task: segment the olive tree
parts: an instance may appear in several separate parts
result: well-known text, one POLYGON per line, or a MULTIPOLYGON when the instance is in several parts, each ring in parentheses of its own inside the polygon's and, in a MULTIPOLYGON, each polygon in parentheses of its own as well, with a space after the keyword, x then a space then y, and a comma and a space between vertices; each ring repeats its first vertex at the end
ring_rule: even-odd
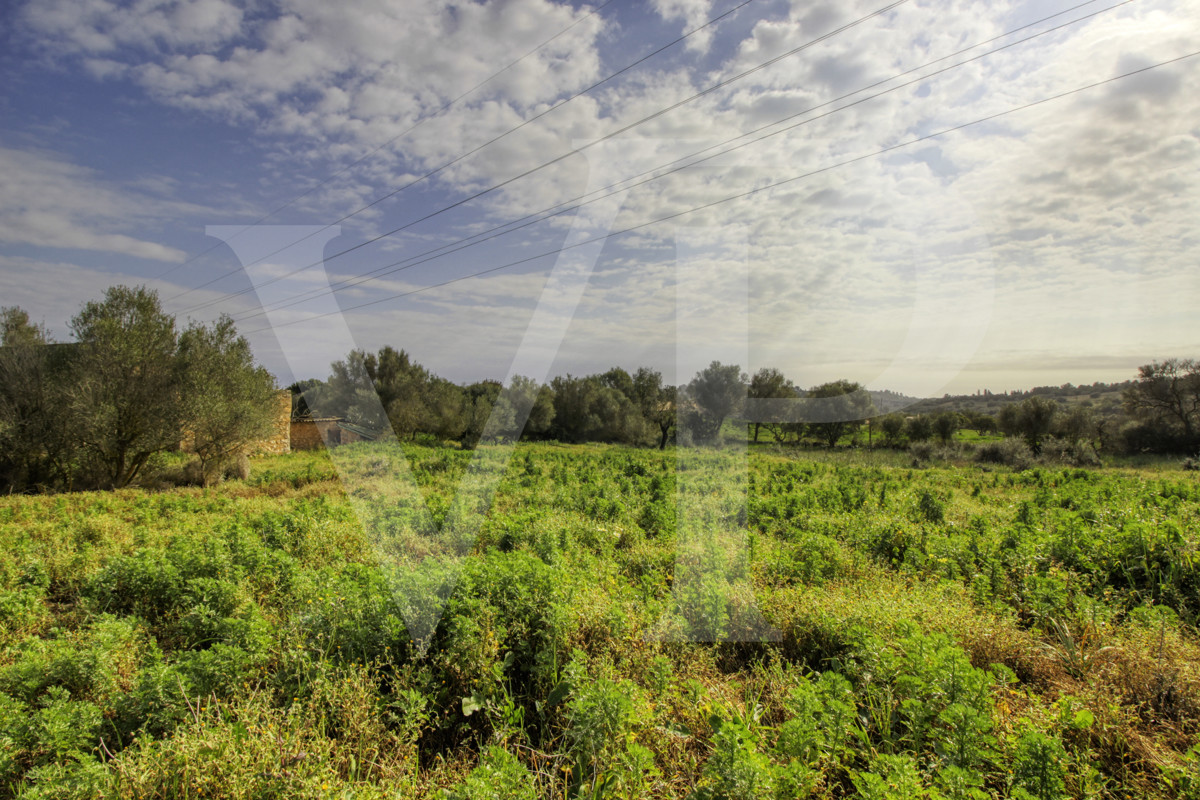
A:
MULTIPOLYGON (((754 374, 750 381, 747 395, 752 398, 775 399, 783 399, 800 397, 800 393, 796 386, 777 369, 764 367, 754 374)), ((782 438, 782 425, 767 423, 768 427, 772 432, 777 441, 782 438)), ((764 423, 754 421, 752 439, 757 444, 760 428, 764 423)))
MULTIPOLYGON (((576 442, 589 441, 618 442, 632 444, 643 442, 648 435, 648 426, 638 406, 609 379, 616 371, 611 370, 604 375, 576 378, 569 375, 556 377, 550 384, 553 391, 554 413, 550 434, 559 440, 576 442)), ((633 391, 631 378, 626 388, 633 391)))
POLYGON ((668 443, 671 429, 676 425, 676 386, 664 385, 662 373, 643 366, 632 377, 634 398, 644 418, 659 431, 659 449, 663 451, 668 443))
POLYGON ((1058 407, 1055 401, 1036 395, 1023 400, 1020 404, 1010 404, 1003 407, 998 416, 999 427, 1006 435, 1022 437, 1035 455, 1040 454, 1043 440, 1052 430, 1058 411, 1058 407))
POLYGON ((70 408, 80 448, 85 452, 98 484, 121 488, 135 479, 153 454, 176 447, 180 441, 183 420, 175 320, 161 308, 157 294, 143 287, 131 288, 120 286, 108 289, 103 300, 89 302, 68 324, 78 344, 73 355, 70 408))
POLYGON ((962 425, 962 418, 958 413, 951 411, 945 411, 934 417, 932 421, 933 430, 938 439, 944 444, 948 444, 953 438, 962 425))
POLYGON ((456 440, 463 436, 468 426, 468 412, 467 397, 463 389, 444 379, 433 378, 427 383, 424 395, 425 414, 420 428, 440 440, 456 440))
POLYGON ((464 429, 461 440, 465 446, 474 447, 483 437, 494 406, 502 390, 502 386, 498 381, 486 380, 463 387, 464 402, 463 410, 464 418, 464 429))
POLYGON ((181 371, 181 391, 180 402, 187 444, 199 459, 205 485, 212 483, 229 462, 272 433, 277 412, 275 379, 266 369, 256 365, 248 341, 237 334, 232 318, 224 315, 211 327, 200 324, 192 324, 180 336, 178 346, 179 367, 181 371))
POLYGON ((715 441, 726 418, 740 409, 746 395, 747 376, 737 364, 726 365, 714 360, 709 366, 698 373, 686 387, 687 398, 693 403, 693 431, 703 441, 715 441))
POLYGON ((933 425, 931 419, 926 415, 916 415, 906 420, 904 427, 904 432, 908 439, 913 442, 923 442, 929 440, 933 435, 933 425))
POLYGON ((540 386, 534 379, 519 375, 513 377, 509 385, 502 390, 494 403, 484 436, 514 442, 524 434, 534 436, 544 433, 550 426, 555 414, 552 392, 548 386, 540 386))
POLYGON ((880 427, 883 434, 885 443, 890 447, 897 447, 903 435, 905 426, 905 417, 901 414, 897 412, 892 412, 880 418, 880 427))
MULTIPOLYGON (((387 409, 389 402, 394 404, 394 398, 378 393, 372 373, 376 368, 376 361, 368 369, 368 357, 375 358, 363 350, 352 350, 345 358, 331 364, 331 375, 322 385, 310 388, 303 397, 310 412, 319 417, 340 417, 360 426, 381 431, 389 420, 384 409, 395 413, 397 409, 387 409)), ((401 434, 405 432, 402 426, 396 433, 401 434)))
POLYGON ((53 344, 45 327, 31 323, 25 311, 15 307, 0 309, 0 391, 0 485, 10 492, 70 485, 74 449, 68 416, 60 412, 64 401, 67 348, 53 344))
POLYGON ((809 390, 808 397, 826 399, 827 407, 822 414, 826 420, 808 423, 808 430, 833 448, 841 438, 858 430, 863 420, 871 416, 874 409, 873 401, 870 396, 859 383, 842 379, 821 384, 809 390))
POLYGON ((209 480, 227 459, 269 434, 276 409, 273 377, 255 364, 247 341, 237 334, 231 319, 225 316, 211 326, 192 324, 180 335, 173 316, 163 311, 157 293, 146 288, 117 286, 109 289, 101 300, 88 302, 68 324, 76 342, 57 345, 20 310, 3 310, 4 339, 0 357, 0 441, 6 448, 0 466, 10 487, 23 481, 35 488, 84 486, 125 487, 144 473, 152 455, 185 445, 194 449, 209 480), (28 462, 18 470, 10 461, 15 454, 28 462))
POLYGON ((1139 367, 1137 381, 1125 391, 1123 399, 1126 410, 1135 416, 1151 422, 1166 422, 1181 429, 1184 439, 1191 443, 1200 431, 1200 360, 1169 358, 1161 362, 1155 362, 1139 367))

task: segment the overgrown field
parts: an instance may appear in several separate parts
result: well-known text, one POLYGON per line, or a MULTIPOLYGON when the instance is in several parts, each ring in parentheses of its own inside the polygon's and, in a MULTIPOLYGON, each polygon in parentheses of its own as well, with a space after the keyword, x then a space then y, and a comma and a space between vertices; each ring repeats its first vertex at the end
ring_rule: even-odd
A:
POLYGON ((735 453, 709 451, 689 459, 682 483, 673 451, 541 444, 518 447, 425 650, 403 621, 414 578, 437 580, 439 547, 413 532, 422 499, 438 523, 449 517, 471 452, 406 445, 420 495, 369 477, 399 454, 367 444, 341 450, 360 470, 349 494, 325 457, 294 455, 255 461, 252 478, 205 489, 0 498, 0 795, 38 797, 837 798, 1200 798, 1200 476, 1178 471, 879 466, 756 452, 750 456, 748 505, 721 496, 735 453), (380 565, 380 548, 363 534, 355 504, 404 556, 380 565), (705 530, 721 532, 710 542, 688 530, 676 506, 677 484, 705 530))

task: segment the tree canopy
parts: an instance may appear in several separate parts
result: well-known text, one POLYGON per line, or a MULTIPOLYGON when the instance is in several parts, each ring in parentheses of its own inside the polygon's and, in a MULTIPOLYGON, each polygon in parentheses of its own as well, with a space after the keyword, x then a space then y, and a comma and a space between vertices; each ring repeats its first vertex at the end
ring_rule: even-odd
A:
POLYGON ((11 490, 84 487, 123 487, 141 476, 154 455, 186 444, 196 449, 206 478, 211 480, 229 459, 268 433, 275 379, 254 363, 248 342, 237 334, 231 319, 225 316, 209 327, 195 322, 180 334, 173 316, 163 311, 158 294, 144 287, 119 286, 108 289, 102 299, 89 302, 68 323, 75 342, 57 345, 19 309, 4 309, 4 346, 0 354, 0 436, 5 452, 0 457, 0 473, 11 490))
POLYGON ((192 324, 180 336, 178 346, 178 365, 181 375, 181 409, 185 434, 192 451, 198 456, 205 483, 211 483, 223 465, 272 432, 277 411, 274 401, 275 380, 266 369, 256 365, 248 341, 237 334, 231 317, 223 316, 213 325, 192 324))
POLYGON ((871 416, 874 411, 872 400, 861 384, 844 379, 824 383, 810 389, 806 395, 811 398, 824 398, 828 403, 822 410, 823 421, 812 422, 808 424, 809 429, 830 447, 834 447, 841 438, 854 432, 862 425, 862 421, 871 416))
POLYGON ((73 357, 70 407, 79 443, 98 472, 99 484, 123 487, 134 479, 152 455, 179 445, 184 421, 182 400, 184 373, 177 357, 178 336, 174 318, 162 310, 157 294, 143 287, 131 288, 120 286, 109 289, 102 300, 87 303, 68 325, 78 344, 73 357))
POLYGON ((726 418, 740 409, 746 396, 747 376, 738 365, 712 361, 710 365, 696 374, 686 387, 687 398, 693 405, 692 420, 692 433, 702 441, 715 441, 726 418))
POLYGON ((1137 381, 1125 391, 1123 399, 1127 410, 1136 417, 1162 423, 1178 428, 1189 442, 1195 439, 1200 429, 1200 361, 1193 359, 1168 358, 1160 362, 1153 362, 1139 368, 1137 381))

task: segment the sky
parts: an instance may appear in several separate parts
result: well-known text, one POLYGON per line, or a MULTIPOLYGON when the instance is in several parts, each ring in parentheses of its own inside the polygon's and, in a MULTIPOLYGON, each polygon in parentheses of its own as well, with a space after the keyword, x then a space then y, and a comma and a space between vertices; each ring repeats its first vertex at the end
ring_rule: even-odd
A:
POLYGON ((841 378, 917 396, 1131 379, 1151 359, 1200 356, 1200 273, 1196 259, 1200 193, 1200 1, 910 0, 673 0, 426 2, 422 0, 34 0, 2 4, 0 32, 0 306, 20 306, 66 342, 70 317, 112 285, 147 285, 183 324, 229 314, 279 381, 321 376, 350 348, 401 347, 433 371, 456 382, 652 367, 678 383, 712 360, 780 369, 801 387, 841 378))

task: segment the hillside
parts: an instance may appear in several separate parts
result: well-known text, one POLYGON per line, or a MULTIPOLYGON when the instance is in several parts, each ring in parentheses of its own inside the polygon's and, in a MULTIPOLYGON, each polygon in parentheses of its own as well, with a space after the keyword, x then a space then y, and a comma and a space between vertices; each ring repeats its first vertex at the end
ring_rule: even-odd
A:
POLYGON ((909 414, 935 414, 947 411, 984 413, 995 416, 1005 404, 1020 401, 1033 396, 1049 397, 1064 405, 1086 405, 1103 416, 1114 416, 1121 413, 1122 394, 1134 381, 1109 384, 1097 383, 1086 386, 1065 385, 1036 387, 1027 391, 1018 390, 1001 393, 981 392, 969 395, 945 395, 940 398, 929 398, 917 400, 904 410, 909 414))

